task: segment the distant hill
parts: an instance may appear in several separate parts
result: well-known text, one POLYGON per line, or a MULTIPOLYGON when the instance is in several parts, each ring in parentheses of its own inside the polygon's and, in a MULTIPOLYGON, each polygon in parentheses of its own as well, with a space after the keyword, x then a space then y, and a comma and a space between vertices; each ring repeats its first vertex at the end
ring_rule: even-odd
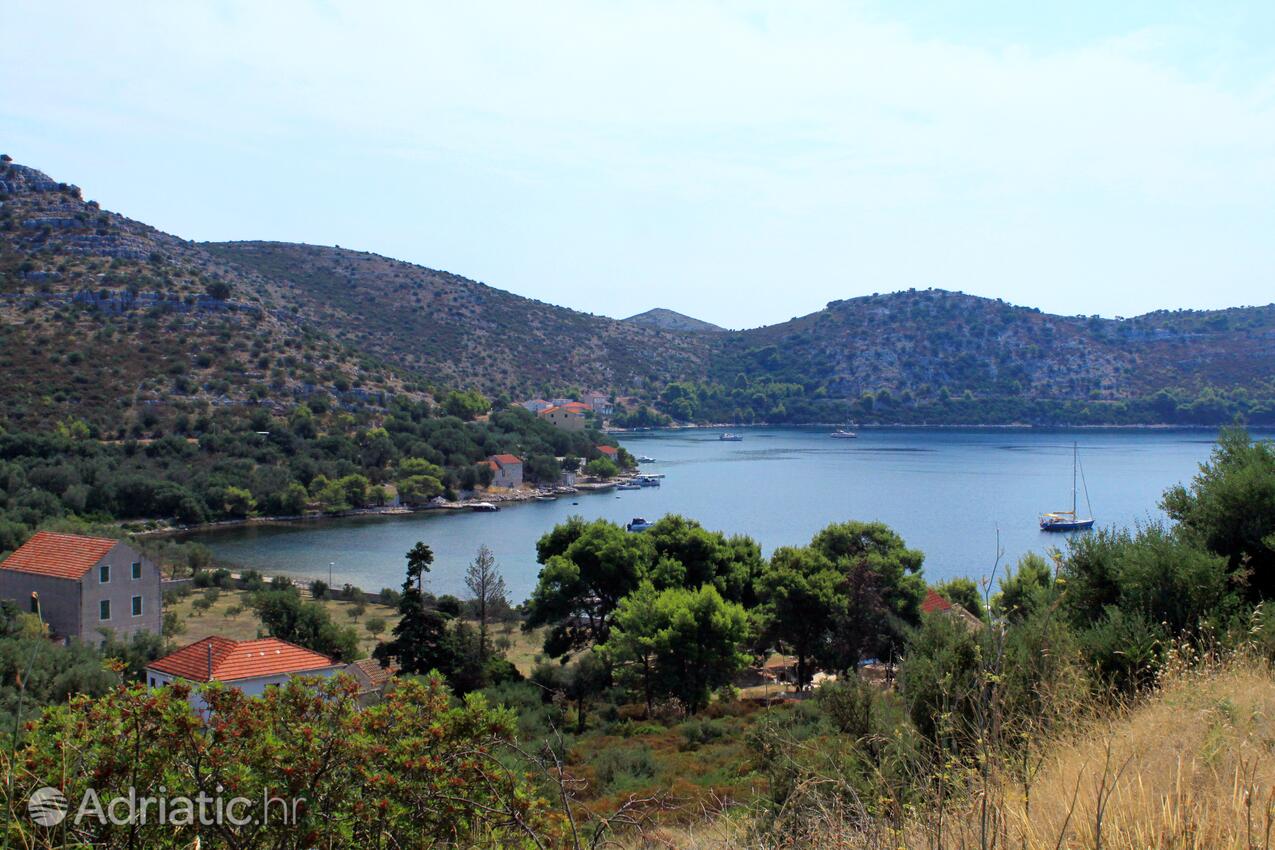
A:
POLYGON ((670 331, 687 332, 724 332, 725 328, 664 308, 654 308, 645 312, 626 318, 624 322, 652 327, 670 331))
POLYGON ((83 200, 78 189, 25 166, 0 161, 0 423, 42 427, 74 415, 114 432, 140 434, 156 422, 180 416, 199 421, 218 409, 243 406, 282 411, 319 394, 348 409, 380 410, 398 395, 424 399, 450 388, 477 388, 493 398, 544 394, 560 389, 598 389, 636 398, 677 419, 720 421, 849 421, 911 423, 1226 422, 1238 413, 1256 422, 1275 422, 1275 306, 1209 311, 1161 311, 1125 320, 1053 315, 991 299, 938 290, 916 290, 835 301, 811 315, 748 331, 731 331, 661 308, 619 321, 531 300, 449 273, 354 250, 272 242, 192 243, 83 200))
POLYGON ((237 242, 200 245, 221 263, 278 284, 284 306, 307 322, 353 347, 440 385, 476 387, 493 396, 505 392, 515 396, 547 393, 551 387, 650 389, 671 378, 704 374, 709 347, 692 337, 562 308, 499 290, 457 275, 367 253, 318 246, 261 242, 237 242))

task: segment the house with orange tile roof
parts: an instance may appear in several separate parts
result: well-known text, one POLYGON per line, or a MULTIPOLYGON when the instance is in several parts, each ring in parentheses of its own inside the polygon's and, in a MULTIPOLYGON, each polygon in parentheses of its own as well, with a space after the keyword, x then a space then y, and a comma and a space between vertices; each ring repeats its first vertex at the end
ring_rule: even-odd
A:
POLYGON ((39 531, 0 564, 0 598, 14 602, 23 610, 39 614, 56 640, 76 639, 90 643, 101 643, 108 632, 123 640, 139 632, 162 633, 161 575, 158 567, 129 544, 114 539, 39 531))
POLYGON ((350 663, 345 672, 352 676, 359 685, 359 700, 361 705, 367 706, 380 701, 394 677, 400 669, 397 663, 392 660, 384 667, 378 659, 370 658, 350 663))
POLYGON ((605 445, 599 445, 595 447, 601 455, 613 461, 619 462, 619 449, 613 446, 605 445))
POLYGON ((512 454, 505 453, 490 456, 486 462, 493 471, 492 486, 515 488, 522 486, 523 480, 523 461, 518 457, 512 454))
POLYGON ((586 426, 586 414, 588 410, 587 406, 574 402, 565 405, 555 406, 542 410, 538 415, 543 419, 564 430, 571 431, 577 431, 584 430, 586 426))
MULTIPOLYGON (((219 636, 210 636, 153 661, 146 668, 146 681, 149 687, 164 687, 180 679, 197 685, 215 681, 237 688, 250 696, 261 696, 271 687, 279 685, 298 675, 329 677, 345 670, 346 665, 321 654, 276 638, 267 638, 239 641, 219 636)), ((198 709, 203 707, 202 699, 192 694, 192 702, 198 709)))

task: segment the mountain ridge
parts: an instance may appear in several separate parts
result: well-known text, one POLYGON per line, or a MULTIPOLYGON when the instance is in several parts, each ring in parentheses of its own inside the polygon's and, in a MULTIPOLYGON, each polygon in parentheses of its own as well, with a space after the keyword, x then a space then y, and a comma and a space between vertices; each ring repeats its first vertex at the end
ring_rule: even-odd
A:
POLYGON ((639 324, 675 331, 692 332, 726 332, 725 328, 687 315, 670 309, 657 307, 628 317, 621 321, 628 323, 639 324))
POLYGON ((0 395, 10 421, 47 421, 73 416, 100 421, 153 419, 168 407, 258 405, 286 408, 320 392, 347 406, 376 408, 398 393, 426 398, 450 388, 476 388, 496 399, 598 389, 636 398, 678 418, 819 422, 848 417, 885 421, 1001 421, 1016 415, 1031 421, 1127 421, 1130 416, 1160 416, 1147 400, 1168 392, 1167 416, 1187 404, 1212 423, 1236 412, 1268 414, 1275 394, 1275 305, 1209 311, 1159 310, 1125 320, 1056 315, 994 299, 937 289, 856 296, 782 323, 744 330, 699 331, 657 325, 698 320, 660 308, 623 320, 570 310, 420 265, 344 248, 265 241, 193 243, 83 200, 79 189, 26 166, 4 161, 0 166, 0 328, 5 344, 0 370, 8 379, 0 395))

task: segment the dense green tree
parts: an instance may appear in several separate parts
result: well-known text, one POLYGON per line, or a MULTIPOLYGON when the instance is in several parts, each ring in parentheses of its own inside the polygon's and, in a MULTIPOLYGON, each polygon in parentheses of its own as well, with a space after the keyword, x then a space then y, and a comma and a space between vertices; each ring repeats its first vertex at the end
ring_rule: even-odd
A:
POLYGON ((1225 558, 1202 550, 1181 535, 1155 524, 1132 531, 1108 529, 1073 538, 1060 572, 1065 589, 1062 599, 1063 610, 1076 628, 1085 628, 1102 620, 1113 607, 1129 617, 1139 617, 1153 623, 1164 624, 1173 635, 1193 630, 1203 621, 1221 622, 1236 606, 1225 558))
POLYGON ((724 601, 715 588, 709 585, 696 589, 671 587, 657 593, 651 583, 645 581, 638 590, 620 602, 612 632, 602 650, 618 669, 638 667, 643 695, 675 697, 692 715, 706 706, 713 690, 727 684, 750 658, 743 648, 749 637, 749 618, 741 605, 724 601))
POLYGON ((1258 601, 1275 597, 1275 442, 1251 440, 1247 432, 1239 428, 1223 429, 1211 457, 1188 487, 1176 486, 1165 492, 1163 508, 1183 529, 1211 551, 1226 558, 1230 571, 1246 584, 1249 600, 1258 601))
POLYGON ((774 552, 758 580, 758 597, 762 601, 761 610, 764 639, 795 656, 797 660, 797 682, 800 688, 808 685, 812 676, 811 661, 817 657, 823 657, 838 615, 843 610, 845 602, 842 592, 843 576, 823 554, 810 548, 781 547, 774 552))
POLYGON ((406 574, 398 604, 400 619, 392 631, 393 640, 377 645, 373 655, 385 665, 394 659, 405 673, 426 674, 435 670, 450 680, 458 671, 459 655, 453 633, 449 629, 450 617, 427 603, 423 591, 423 577, 429 570, 434 558, 432 551, 424 542, 418 542, 406 555, 407 563, 406 574))
POLYGON ((1029 618, 1046 607, 1056 596, 1056 586, 1052 567, 1045 558, 1035 553, 1027 553, 1020 558, 1016 566, 1008 571, 998 582, 999 591, 991 600, 993 612, 1013 623, 1029 618))
POLYGON ((361 656, 358 637, 353 628, 333 622, 327 610, 320 603, 304 601, 294 587, 286 590, 264 590, 254 595, 252 604, 254 609, 271 636, 296 644, 341 661, 353 661, 361 656))
POLYGON ((978 619, 984 619, 984 598, 981 590, 975 581, 967 577, 955 577, 935 585, 934 590, 948 601, 959 604, 978 619))
POLYGON ((614 524, 603 520, 585 523, 577 517, 542 537, 538 545, 543 565, 537 584, 528 603, 526 627, 551 626, 545 645, 546 652, 555 657, 605 641, 609 633, 612 614, 622 598, 637 588, 643 579, 650 577, 655 563, 654 546, 645 535, 628 533, 614 524))

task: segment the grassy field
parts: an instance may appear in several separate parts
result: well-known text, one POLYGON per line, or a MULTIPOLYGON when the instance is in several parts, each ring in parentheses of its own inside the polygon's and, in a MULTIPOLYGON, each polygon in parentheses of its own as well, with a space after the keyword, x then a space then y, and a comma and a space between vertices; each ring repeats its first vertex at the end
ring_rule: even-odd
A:
MULTIPOLYGON (((178 645, 185 645, 215 634, 237 640, 249 640, 265 634, 263 627, 249 604, 249 593, 235 589, 222 589, 211 608, 200 614, 193 603, 206 591, 198 590, 168 608, 176 611, 185 630, 173 640, 178 645)), ((321 602, 336 623, 353 626, 359 634, 361 649, 369 656, 379 641, 387 640, 399 617, 397 609, 368 601, 364 614, 356 621, 353 617, 354 607, 352 603, 340 600, 326 599, 321 602), (374 637, 365 626, 372 618, 384 619, 385 630, 374 637)), ((543 630, 524 633, 517 623, 504 624, 498 623, 491 626, 492 642, 510 641, 505 655, 525 675, 530 673, 543 644, 543 630)), ((310 599, 308 592, 302 589, 303 598, 310 599)))

